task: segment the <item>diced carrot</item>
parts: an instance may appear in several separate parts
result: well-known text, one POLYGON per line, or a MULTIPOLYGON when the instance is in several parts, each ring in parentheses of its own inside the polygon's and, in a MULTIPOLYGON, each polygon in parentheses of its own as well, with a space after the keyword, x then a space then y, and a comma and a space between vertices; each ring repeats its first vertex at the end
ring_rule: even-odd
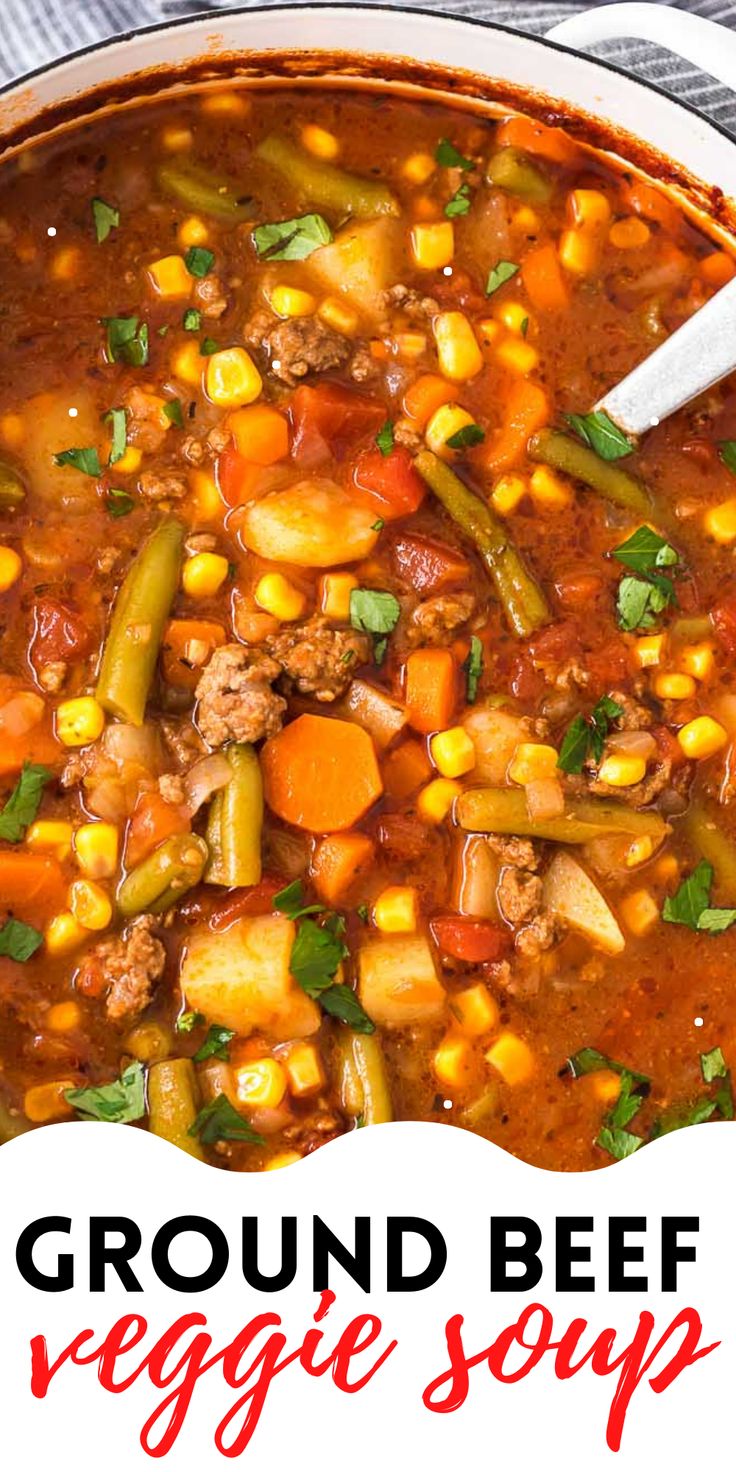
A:
POLYGON ((190 831, 190 817, 183 806, 166 802, 158 792, 153 791, 141 795, 136 804, 127 829, 125 850, 125 863, 127 868, 134 868, 168 837, 190 831))
POLYGON ((53 733, 50 714, 42 697, 36 692, 19 688, 11 679, 0 682, 0 777, 18 772, 26 761, 46 765, 58 763, 61 751, 53 733))
POLYGON ((732 257, 724 251, 719 250, 712 253, 703 259, 700 264, 700 274, 707 283, 716 287, 724 286, 736 275, 736 263, 732 257))
POLYGON ((321 898, 331 905, 338 905, 349 892, 361 874, 371 867, 375 852, 373 841, 368 835, 357 832, 334 833, 322 839, 317 846, 312 860, 311 873, 317 891, 321 898))
POLYGON ((535 154, 555 163, 572 166, 580 162, 581 152, 578 146, 561 128, 549 126, 525 116, 513 116, 500 124, 495 135, 499 148, 511 147, 527 153, 535 154))
POLYGON ((423 742, 411 739, 402 742, 385 758, 383 770, 386 793, 395 800, 401 800, 417 791, 432 775, 432 767, 423 742))
POLYGON ((406 661, 406 682, 405 697, 409 720, 414 729, 427 734, 446 728, 451 720, 457 702, 458 690, 458 667, 450 650, 441 648, 426 648, 413 651, 406 661))
POLYGON ((558 253, 552 244, 546 244, 533 249, 524 256, 521 272, 524 286, 532 304, 538 311, 564 311, 569 305, 570 297, 560 264, 558 253))
POLYGON ((283 821, 315 833, 330 833, 352 828, 382 793, 383 786, 373 743, 367 732, 352 722, 306 714, 293 721, 264 745, 261 755, 265 795, 268 805, 283 821))
POLYGON ((289 455, 289 428, 287 418, 276 409, 267 404, 251 404, 229 415, 226 423, 233 436, 237 451, 249 462, 262 467, 271 465, 289 455))
POLYGON ((255 463, 247 461, 235 447, 228 447, 218 456, 216 470, 218 487, 223 498, 228 506, 235 507, 247 503, 253 496, 261 474, 261 467, 255 463))
POLYGON ((550 411, 546 393, 542 387, 530 380, 520 379, 513 386, 508 398, 504 425, 479 451, 484 465, 494 474, 514 467, 524 457, 528 441, 532 434, 549 422, 550 411))
POLYGON ((417 379, 407 388, 403 402, 404 413, 419 428, 424 427, 438 408, 454 399, 457 395, 457 388, 437 374, 424 374, 417 379))
POLYGON ((37 923, 46 919, 64 907, 68 883, 59 862, 51 856, 17 850, 0 853, 0 903, 3 909, 11 909, 16 913, 24 914, 32 910, 37 923))
POLYGON ((623 186, 623 192, 626 205, 645 219, 656 221, 672 234, 680 234, 683 217, 675 204, 668 198, 664 192, 641 180, 636 179, 623 186))
POLYGON ((422 594, 433 593, 453 583, 464 584, 470 576, 469 564, 457 549, 422 536, 398 534, 394 540, 392 553, 397 572, 403 580, 407 581, 416 592, 422 594))
POLYGON ((225 642, 225 631, 222 625, 216 622, 205 620, 174 619, 167 624, 162 645, 162 668, 165 681, 176 688, 193 691, 196 687, 203 667, 208 661, 213 651, 225 642))

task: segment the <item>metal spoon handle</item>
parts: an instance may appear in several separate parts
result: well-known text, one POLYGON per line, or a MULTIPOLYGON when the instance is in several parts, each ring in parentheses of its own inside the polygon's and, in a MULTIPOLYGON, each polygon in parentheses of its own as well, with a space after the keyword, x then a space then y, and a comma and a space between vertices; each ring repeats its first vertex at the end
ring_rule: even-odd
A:
POLYGON ((595 405, 596 409, 604 411, 625 432, 633 436, 639 436, 689 402, 736 369, 736 278, 734 278, 614 388, 595 405))

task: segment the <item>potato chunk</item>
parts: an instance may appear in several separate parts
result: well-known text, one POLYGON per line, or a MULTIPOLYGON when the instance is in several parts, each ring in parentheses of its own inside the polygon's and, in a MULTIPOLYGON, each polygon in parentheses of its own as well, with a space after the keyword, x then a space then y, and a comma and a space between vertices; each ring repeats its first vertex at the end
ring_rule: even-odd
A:
POLYGON ((259 1030, 278 1043, 316 1032, 320 1024, 320 1009, 299 987, 290 974, 289 965, 295 930, 294 923, 279 914, 242 918, 224 933, 214 934, 205 927, 196 928, 190 935, 181 969, 180 983, 188 1008, 203 1013, 207 1020, 232 1028, 241 1036, 259 1030))
POLYGON ((370 943, 360 951, 358 995, 369 1016, 379 1026, 398 1028, 417 1023, 433 1021, 442 1013, 447 997, 438 977, 429 943, 422 936, 395 936, 370 943))
POLYGON ((337 235, 334 242, 315 251, 309 261, 310 270, 323 289, 345 299, 366 317, 374 319, 380 314, 381 292, 398 279, 397 270, 401 231, 396 221, 383 217, 370 221, 349 223, 337 235))
POLYGON ((524 719, 500 707, 481 707, 471 710, 465 718, 463 724, 476 749, 476 761, 473 777, 494 786, 504 786, 507 782, 507 770, 518 745, 528 739, 529 725, 524 719))
POLYGON ((555 915, 572 929, 582 934, 594 945, 611 955, 619 954, 625 948, 625 939, 614 915, 600 891, 579 863, 568 853, 560 850, 553 859, 544 880, 543 904, 555 915))
POLYGON ((271 493, 247 506, 241 526, 242 539, 248 550, 265 559, 307 567, 327 567, 358 561, 373 551, 378 534, 374 529, 375 511, 356 503, 340 486, 325 478, 317 477, 271 493))

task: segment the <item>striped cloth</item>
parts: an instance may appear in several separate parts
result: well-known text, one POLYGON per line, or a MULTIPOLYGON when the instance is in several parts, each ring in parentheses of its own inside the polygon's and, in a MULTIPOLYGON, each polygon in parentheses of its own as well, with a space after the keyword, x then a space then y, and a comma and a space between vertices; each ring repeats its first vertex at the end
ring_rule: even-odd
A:
MULTIPOLYGON (((37 67, 49 60, 109 36, 163 19, 226 8, 228 3, 209 3, 204 0, 0 0, 0 82, 37 67)), ((669 54, 641 41, 608 42, 598 48, 599 54, 692 103, 736 136, 736 94, 669 54)), ((437 9, 496 21, 520 30, 542 34, 558 21, 592 4, 594 0, 440 0, 437 9)), ((736 0, 690 0, 684 7, 736 29, 736 0)), ((430 9, 431 0, 415 0, 430 9)), ((676 0, 660 0, 664 5, 676 0)))

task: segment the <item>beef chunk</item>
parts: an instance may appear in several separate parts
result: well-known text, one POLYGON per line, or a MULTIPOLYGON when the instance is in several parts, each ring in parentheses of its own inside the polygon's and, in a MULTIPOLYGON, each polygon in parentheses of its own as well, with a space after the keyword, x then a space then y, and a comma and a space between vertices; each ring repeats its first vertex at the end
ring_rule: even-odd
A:
POLYGON ((141 474, 138 482, 140 494, 143 498, 154 503, 169 500, 180 500, 187 495, 188 488, 186 480, 179 474, 167 472, 146 471, 141 474))
POLYGON ((145 1009, 151 999, 155 984, 161 977, 165 968, 166 954, 164 947, 153 933, 157 918, 150 915, 142 915, 133 920, 119 937, 99 943, 85 958, 78 981, 79 990, 96 996, 106 990, 106 1009, 109 1021, 125 1023, 145 1009))
POLYGON ((449 637, 471 617, 475 608, 475 597, 470 591, 436 596, 419 603, 412 614, 412 625, 410 631, 411 642, 419 642, 423 644, 442 645, 446 643, 449 637))
POLYGON ((352 346, 349 340, 334 331, 316 317, 294 318, 276 322, 264 313, 259 313, 246 328, 246 341, 255 346, 260 346, 268 352, 272 374, 292 388, 310 373, 320 373, 343 366, 351 354, 352 346))
POLYGON ((515 868, 536 871, 538 864, 538 859, 532 843, 529 839, 517 837, 506 837, 489 833, 487 840, 489 845, 501 860, 503 864, 515 868))
POLYGON ((498 887, 498 901, 504 916, 509 923, 516 927, 528 923, 540 913, 542 894, 542 881, 539 876, 521 869, 506 866, 502 871, 498 887))
POLYGON ((281 729, 283 715, 286 709, 286 701, 272 690, 271 685, 280 673, 280 667, 273 658, 256 649, 247 649, 239 645, 224 645, 214 652, 198 683, 196 694, 198 702, 197 718, 201 733, 209 747, 219 747, 229 740, 252 743, 273 735, 281 729))
POLYGON ((358 666, 368 661, 371 656, 371 641, 367 635, 351 629, 338 630, 333 628, 322 617, 314 617, 303 625, 287 627, 266 639, 266 647, 299 693, 314 695, 318 701, 331 702, 344 693, 358 666))

